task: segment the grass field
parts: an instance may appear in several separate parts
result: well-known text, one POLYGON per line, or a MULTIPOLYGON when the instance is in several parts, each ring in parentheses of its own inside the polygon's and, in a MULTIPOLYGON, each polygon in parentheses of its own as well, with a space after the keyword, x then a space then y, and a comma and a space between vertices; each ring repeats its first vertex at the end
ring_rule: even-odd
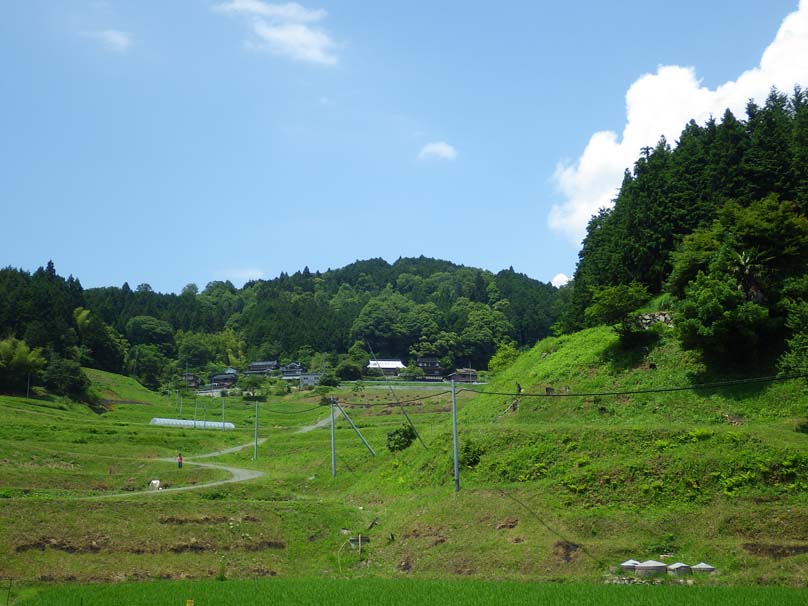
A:
MULTIPOLYGON (((236 424, 236 431, 181 429, 149 426, 153 416, 221 419, 222 399, 185 398, 183 402, 148 392, 127 378, 91 370, 91 376, 108 409, 96 412, 64 400, 0 397, 0 559, 0 577, 21 587, 55 583, 181 580, 274 578, 270 584, 295 578, 499 581, 601 584, 615 576, 618 564, 627 558, 712 563, 719 571, 696 585, 808 587, 808 435, 794 430, 808 415, 805 382, 794 381, 609 396, 545 396, 545 387, 582 392, 649 390, 734 379, 708 368, 663 335, 640 353, 619 351, 613 331, 603 328, 542 342, 484 388, 487 392, 512 393, 518 381, 525 391, 519 396, 459 393, 462 491, 453 492, 450 394, 404 385, 394 393, 376 384, 355 393, 350 385, 334 392, 377 454, 372 457, 344 418, 336 428, 337 477, 331 478, 330 430, 297 431, 329 416, 321 396, 307 391, 259 403, 259 457, 254 462, 252 446, 204 461, 263 472, 254 480, 179 493, 139 494, 153 477, 174 486, 192 486, 229 476, 228 472, 160 461, 182 451, 190 463, 195 455, 252 443, 255 405, 237 398, 224 399, 225 419, 236 424), (387 433, 405 423, 395 398, 401 399, 425 442, 392 454, 385 447, 387 433), (347 541, 360 533, 367 538, 361 556, 347 541)), ((240 586, 230 579, 221 590, 240 586)))
POLYGON ((486 606, 492 604, 559 606, 603 606, 631 604, 639 606, 683 606, 693 604, 716 606, 744 606, 801 605, 805 603, 805 591, 780 588, 731 588, 672 586, 635 586, 552 584, 470 581, 392 580, 327 581, 316 579, 285 580, 127 583, 115 585, 100 585, 60 587, 48 590, 29 600, 23 600, 21 604, 35 606, 107 606, 113 604, 125 604, 129 606, 170 606, 183 604, 192 599, 195 605, 239 606, 247 604, 293 604, 297 606, 345 605, 368 604, 383 606, 398 606, 416 604, 451 604, 461 606, 486 606))

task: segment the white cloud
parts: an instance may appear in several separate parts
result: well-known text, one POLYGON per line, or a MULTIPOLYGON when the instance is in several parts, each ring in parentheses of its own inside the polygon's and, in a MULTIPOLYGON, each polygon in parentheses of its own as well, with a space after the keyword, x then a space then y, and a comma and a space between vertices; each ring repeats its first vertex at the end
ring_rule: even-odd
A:
POLYGON ((418 155, 418 160, 433 159, 454 160, 457 156, 457 151, 453 146, 443 141, 426 143, 421 149, 418 155))
POLYGON ((611 206, 622 180, 624 170, 633 166, 642 147, 655 145, 663 134, 673 146, 687 121, 694 119, 701 124, 712 115, 720 117, 727 107, 738 117, 743 117, 746 104, 750 98, 762 103, 772 86, 789 93, 795 84, 808 84, 808 0, 801 0, 798 9, 784 19, 773 41, 763 52, 759 65, 742 73, 738 78, 712 89, 702 86, 693 67, 660 66, 654 74, 645 74, 635 81, 626 93, 626 122, 621 137, 611 130, 594 133, 578 160, 572 163, 560 162, 552 178, 566 201, 552 207, 548 219, 551 229, 564 234, 577 243, 583 238, 588 220, 601 208, 611 206))
POLYGON ((99 41, 109 50, 117 52, 126 52, 132 44, 133 40, 131 33, 118 30, 106 29, 106 30, 82 32, 82 36, 99 41))
POLYGON ((337 64, 337 57, 330 52, 334 45, 330 37, 322 31, 311 28, 305 24, 293 23, 275 25, 264 20, 256 19, 253 24, 253 30, 259 39, 265 43, 270 52, 297 60, 327 65, 337 64))
POLYGON ((307 9, 298 3, 272 4, 258 0, 233 0, 213 6, 213 10, 218 12, 262 17, 280 21, 302 23, 319 21, 327 16, 327 11, 321 9, 313 10, 307 9))
POLYGON ((570 279, 568 276, 563 273, 558 273, 551 279, 551 284, 556 287, 560 287, 568 283, 570 279))
POLYGON ((296 60, 324 65, 333 65, 337 63, 337 56, 333 53, 335 45, 331 37, 324 30, 313 27, 309 24, 323 20, 327 15, 327 11, 320 9, 313 10, 296 3, 274 4, 256 0, 231 0, 231 1, 214 5, 213 10, 220 13, 240 15, 247 19, 253 36, 247 43, 248 47, 267 50, 271 53, 296 60))

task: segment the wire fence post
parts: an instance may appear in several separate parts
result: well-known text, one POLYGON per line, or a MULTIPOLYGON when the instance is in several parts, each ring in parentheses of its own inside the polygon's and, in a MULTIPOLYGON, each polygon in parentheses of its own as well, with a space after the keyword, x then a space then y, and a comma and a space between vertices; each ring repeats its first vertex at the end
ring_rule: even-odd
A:
POLYGON ((331 473, 332 477, 336 477, 336 463, 335 440, 335 409, 334 398, 331 396, 330 403, 331 427, 331 473))
POLYGON ((454 471, 454 478, 455 492, 459 492, 460 488, 459 464, 458 443, 457 416, 456 393, 455 381, 452 377, 451 387, 452 397, 452 421, 453 443, 454 471))

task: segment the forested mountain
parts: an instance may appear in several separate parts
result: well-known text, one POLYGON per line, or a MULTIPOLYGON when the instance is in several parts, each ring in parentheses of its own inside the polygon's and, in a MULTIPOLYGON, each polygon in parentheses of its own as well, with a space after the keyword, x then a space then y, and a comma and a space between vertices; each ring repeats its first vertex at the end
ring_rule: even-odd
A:
POLYGON ((422 355, 439 356, 446 369, 464 363, 483 369, 499 347, 529 346, 547 335, 556 319, 557 289, 509 269, 494 273, 422 257, 398 259, 393 265, 382 259, 361 260, 339 269, 311 273, 307 267, 294 274, 250 282, 239 289, 229 282, 211 282, 202 290, 189 283, 179 295, 157 293, 147 284, 84 290, 75 278, 62 279, 51 264, 33 274, 10 268, 0 271, 0 338, 15 338, 15 347, 24 346, 47 357, 55 355, 91 367, 136 374, 143 383, 155 387, 183 370, 207 372, 225 365, 244 367, 250 360, 275 359, 283 362, 298 360, 314 368, 335 368, 344 360, 360 361, 370 348, 376 356, 400 358, 406 363, 422 355))
POLYGON ((667 292, 669 306, 676 310, 674 325, 684 345, 729 360, 751 359, 764 350, 777 353, 789 339, 792 351, 781 360, 781 367, 801 367, 794 357, 797 342, 808 342, 802 335, 807 327, 808 266, 808 96, 798 87, 790 97, 773 89, 762 107, 750 101, 743 121, 727 110, 720 121, 711 118, 705 125, 687 123, 674 149, 663 139, 653 148, 643 149, 631 172, 627 170, 613 208, 601 210, 589 223, 573 281, 562 294, 565 301, 559 327, 569 332, 603 321, 608 301, 645 292, 645 299, 667 292))

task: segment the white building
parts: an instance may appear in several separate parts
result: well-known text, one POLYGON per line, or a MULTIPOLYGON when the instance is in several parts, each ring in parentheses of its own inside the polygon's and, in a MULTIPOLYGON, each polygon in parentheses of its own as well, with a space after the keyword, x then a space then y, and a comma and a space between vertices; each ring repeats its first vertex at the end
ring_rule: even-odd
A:
POLYGON ((397 376, 400 371, 406 367, 401 360, 394 360, 391 359, 387 360, 371 360, 367 367, 367 371, 380 370, 384 375, 391 376, 397 376))

